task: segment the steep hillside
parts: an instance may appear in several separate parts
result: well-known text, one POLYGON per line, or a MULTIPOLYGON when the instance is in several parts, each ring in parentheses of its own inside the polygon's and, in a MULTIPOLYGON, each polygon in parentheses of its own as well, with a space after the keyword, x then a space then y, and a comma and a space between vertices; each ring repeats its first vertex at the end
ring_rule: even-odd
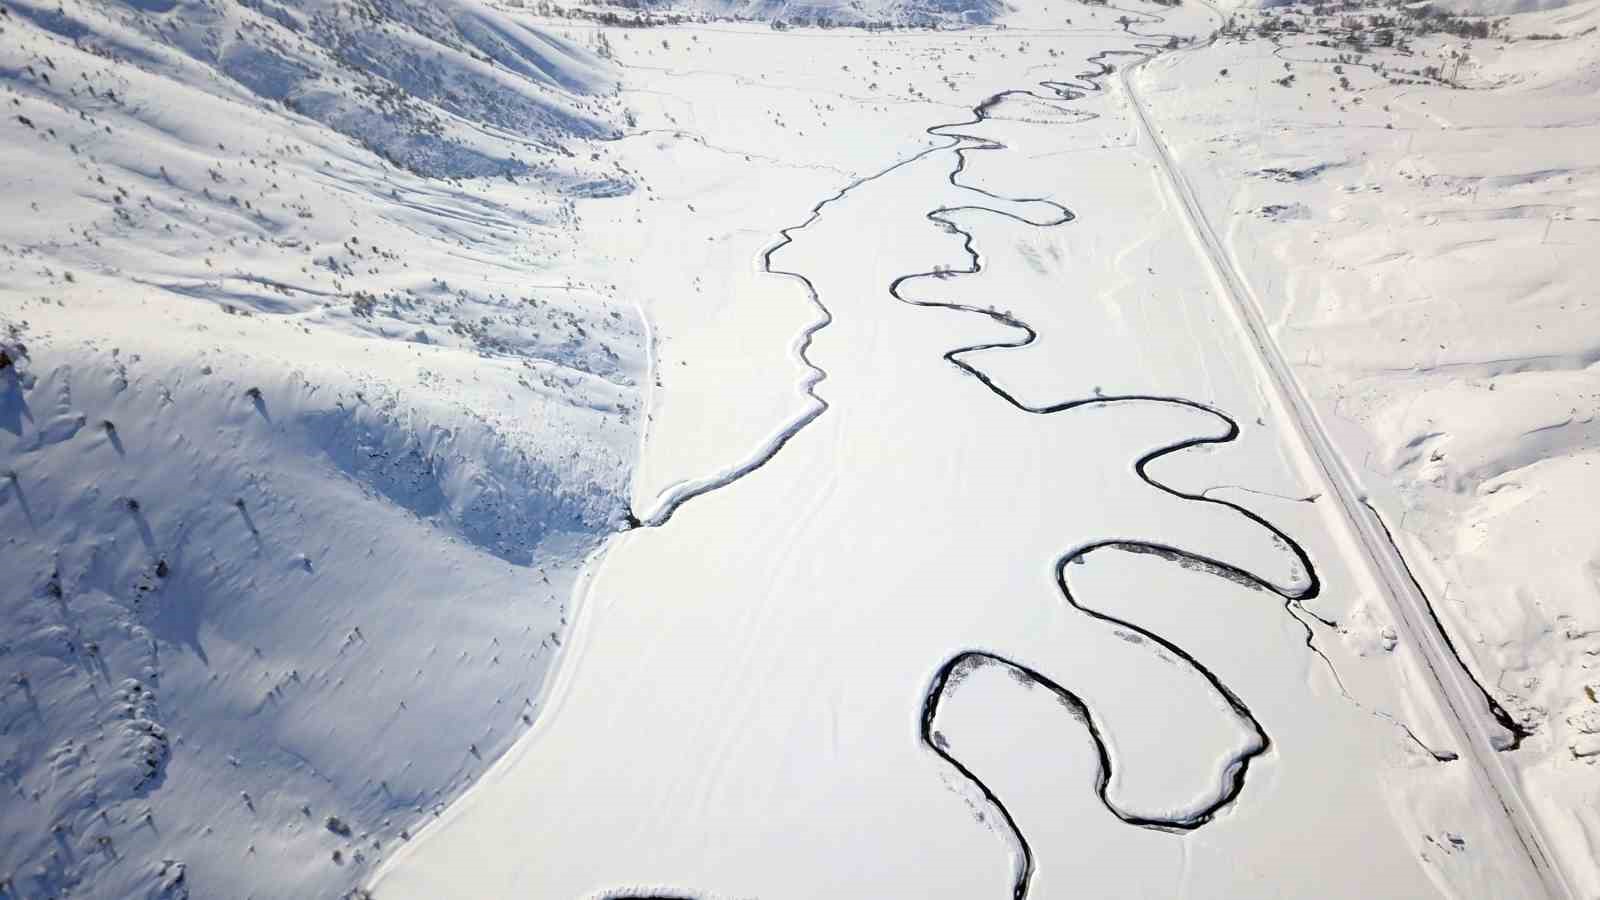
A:
POLYGON ((589 158, 620 114, 609 64, 579 46, 471 3, 74 3, 0 7, 0 374, 0 897, 328 897, 346 892, 375 861, 451 799, 514 740, 561 641, 572 579, 596 540, 622 522, 637 440, 644 330, 628 297, 548 271, 580 241, 574 197, 626 193, 631 182, 589 158))
POLYGON ((1587 522, 1600 486, 1600 320, 1592 286, 1600 275, 1600 173, 1593 149, 1600 145, 1600 3, 1485 20, 1431 22, 1434 33, 1383 42, 1393 7, 1369 7, 1322 18, 1309 6, 1286 7, 1203 50, 1160 58, 1139 72, 1159 120, 1274 328, 1275 335, 1452 638, 1464 665, 1522 730, 1521 740, 1503 754, 1580 897, 1600 893, 1596 772, 1600 741, 1595 660, 1600 654, 1600 546, 1587 522), (1488 38, 1450 33, 1477 22, 1491 29, 1488 38))

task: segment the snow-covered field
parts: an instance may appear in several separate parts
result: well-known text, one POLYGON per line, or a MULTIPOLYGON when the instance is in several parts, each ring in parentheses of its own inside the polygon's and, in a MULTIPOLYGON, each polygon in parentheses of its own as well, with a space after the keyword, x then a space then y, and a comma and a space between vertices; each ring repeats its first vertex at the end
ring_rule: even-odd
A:
POLYGON ((1448 33, 1490 22, 1381 11, 981 3, 682 3, 621 12, 680 24, 614 28, 612 7, 391 2, 31 4, 2 11, 0 286, 0 673, 0 897, 373 897, 1595 896, 1594 811, 1596 550, 1588 532, 1600 318, 1592 307, 1600 43, 1594 3, 1513 16, 1485 40, 1448 33))

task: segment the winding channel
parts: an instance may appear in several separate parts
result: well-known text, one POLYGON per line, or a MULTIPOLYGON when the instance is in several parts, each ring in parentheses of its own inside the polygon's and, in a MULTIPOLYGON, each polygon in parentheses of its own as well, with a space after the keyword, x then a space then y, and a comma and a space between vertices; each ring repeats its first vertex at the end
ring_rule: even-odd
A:
MULTIPOLYGON (((801 272, 774 268, 772 256, 820 218, 827 207, 866 184, 934 154, 952 151, 958 160, 947 176, 952 187, 996 200, 1044 204, 1058 214, 1040 222, 982 205, 942 206, 925 214, 925 219, 963 238, 968 267, 902 274, 889 285, 890 296, 911 306, 955 310, 981 315, 1016 332, 1015 338, 961 346, 942 354, 946 361, 983 384, 996 398, 1025 413, 1047 416, 1093 405, 1154 404, 1188 408, 1213 417, 1220 428, 1149 452, 1135 462, 1136 475, 1148 486, 1185 501, 1223 506, 1273 534, 1294 555, 1306 580, 1296 589, 1279 588, 1261 576, 1222 561, 1164 544, 1109 539, 1080 547, 1054 560, 1056 580, 1066 604, 1093 619, 1136 634, 1183 661, 1200 674, 1254 734, 1248 746, 1226 763, 1224 788, 1206 807, 1180 816, 1150 818, 1121 809, 1107 794, 1115 762, 1092 711, 1077 694, 1033 668, 987 650, 963 649, 945 661, 928 684, 922 706, 920 731, 923 744, 974 786, 999 813, 1022 851, 1012 890, 1014 900, 1026 899, 1036 866, 1033 849, 1001 797, 959 759, 935 724, 947 692, 976 666, 1004 665, 1053 693, 1083 725, 1099 759, 1094 791, 1103 807, 1127 825, 1168 832, 1190 832, 1205 825, 1239 799, 1254 761, 1273 747, 1273 739, 1242 698, 1213 671, 1177 644, 1132 622, 1094 609, 1073 591, 1067 567, 1103 549, 1149 554, 1276 596, 1304 631, 1304 643, 1339 681, 1331 661, 1315 646, 1315 626, 1334 628, 1338 623, 1307 610, 1304 604, 1321 594, 1322 582, 1307 551, 1280 528, 1242 505, 1165 485, 1146 472, 1154 460, 1197 446, 1226 444, 1238 438, 1241 428, 1226 412, 1184 397, 1142 394, 1098 395, 1036 406, 1025 403, 967 360, 976 353, 1024 348, 1038 340, 1037 332, 1023 320, 997 309, 904 297, 900 290, 913 280, 977 274, 983 269, 972 235, 951 218, 962 211, 981 211, 1039 227, 1053 227, 1075 220, 1070 209, 1046 198, 1003 197, 960 180, 971 152, 1006 150, 1005 143, 961 132, 996 116, 996 108, 1008 99, 1026 97, 1049 105, 1076 100, 1103 89, 1100 81, 1116 70, 1110 59, 1129 55, 1142 62, 1160 53, 1164 44, 1136 43, 1132 49, 1103 51, 1087 60, 1094 68, 1069 81, 1038 81, 1045 94, 1030 89, 999 92, 973 108, 969 119, 928 127, 926 133, 944 141, 907 157, 874 174, 856 179, 813 206, 805 220, 784 229, 760 257, 763 271, 799 280, 819 314, 797 337, 794 352, 807 371, 800 385, 807 406, 738 465, 706 478, 674 486, 659 496, 649 511, 627 514, 628 528, 661 528, 685 502, 729 485, 769 463, 791 439, 830 408, 815 390, 828 374, 808 358, 812 340, 835 319, 810 278, 801 272)), ((1429 749, 1401 723, 1375 710, 1440 763, 1457 759, 1454 753, 1429 749)), ((1498 720, 1521 739, 1519 726, 1484 692, 1498 720)), ((1123 27, 1162 21, 1145 13, 1129 13, 1123 27)), ((659 900, 664 894, 611 894, 636 900, 659 900)), ((1077 111, 1080 122, 1097 114, 1077 111)), ((1167 35, 1137 34, 1162 41, 1167 35)))
MULTIPOLYGON (((1099 611, 1081 602, 1071 588, 1066 568, 1103 549, 1150 553, 1183 565, 1197 567, 1228 580, 1277 595, 1304 630, 1306 647, 1329 662, 1313 644, 1314 630, 1295 613, 1296 609, 1331 627, 1336 623, 1310 613, 1301 604, 1320 595, 1321 583, 1315 566, 1303 547, 1266 519, 1238 504, 1177 490, 1152 478, 1146 469, 1153 460, 1199 445, 1230 443, 1241 433, 1236 421, 1220 409, 1183 397, 1138 394, 1077 398, 1042 406, 1025 404, 964 357, 992 350, 1020 349, 1034 343, 1039 335, 1030 325, 1006 312, 957 303, 908 299, 900 289, 911 280, 979 273, 983 264, 974 246, 974 235, 953 222, 952 213, 975 210, 1026 222, 1010 213, 979 205, 937 208, 925 218, 963 237, 968 268, 905 274, 890 284, 889 293, 899 301, 916 306, 957 310, 983 315, 1020 333, 1015 339, 966 345, 946 352, 943 357, 1014 408, 1031 414, 1049 415, 1087 406, 1140 403, 1181 406, 1214 416, 1225 427, 1221 435, 1200 435, 1147 453, 1135 463, 1135 472, 1145 484, 1183 500, 1223 505, 1266 529, 1291 550, 1305 572, 1306 584, 1297 591, 1284 591, 1251 572, 1199 554, 1160 544, 1115 540, 1092 543, 1055 560, 1056 584, 1069 605, 1092 618, 1138 634, 1187 663, 1207 681, 1254 733, 1253 744, 1227 763, 1225 789, 1207 807, 1180 817, 1145 817, 1120 809, 1107 793, 1115 764, 1089 706, 1076 694, 1035 669, 988 651, 968 650, 954 655, 940 667, 929 686, 920 719, 923 744, 962 774, 998 810, 1021 849, 1022 858, 1013 887, 1013 900, 1026 898, 1035 868, 1034 851, 1002 799, 953 754, 935 727, 941 703, 952 680, 974 665, 1004 664, 1058 696, 1084 726, 1098 759, 1095 792, 1102 806, 1127 825, 1180 833, 1202 827, 1239 798, 1252 761, 1272 748, 1272 738, 1245 702, 1208 667, 1175 643, 1132 622, 1099 611)), ((982 123, 1006 99, 1021 96, 1043 101, 1070 101, 1102 88, 1098 81, 1113 72, 1109 57, 1132 55, 1146 60, 1160 50, 1156 45, 1135 45, 1135 50, 1103 52, 1088 59, 1096 68, 1071 82, 1043 81, 1038 84, 1051 93, 1043 96, 1031 90, 1012 90, 993 95, 975 108, 971 120, 934 126, 928 133, 956 138, 957 164, 947 176, 952 186, 1002 200, 987 190, 959 182, 970 152, 1006 150, 1004 143, 954 131, 982 123)), ((1060 211, 1054 221, 1026 223, 1048 228, 1075 220, 1070 209, 1046 197, 1002 199, 1044 203, 1060 211)))

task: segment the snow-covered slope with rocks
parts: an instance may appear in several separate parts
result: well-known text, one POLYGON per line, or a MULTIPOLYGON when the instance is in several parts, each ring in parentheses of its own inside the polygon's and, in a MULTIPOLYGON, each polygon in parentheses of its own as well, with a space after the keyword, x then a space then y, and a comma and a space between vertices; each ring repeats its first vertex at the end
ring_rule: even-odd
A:
POLYGON ((993 22, 1011 6, 1001 0, 680 0, 673 8, 695 10, 714 16, 746 20, 828 25, 883 25, 931 27, 988 24, 993 22))
POLYGON ((336 897, 472 780, 536 714, 530 705, 560 645, 572 583, 596 540, 623 521, 637 440, 644 330, 631 299, 549 271, 578 241, 572 197, 626 193, 631 181, 591 160, 591 138, 610 135, 621 119, 610 65, 575 42, 468 3, 22 3, 0 10, 0 611, 0 897, 336 897))
POLYGON ((634 27, 714 21, 763 23, 775 29, 806 28, 828 29, 837 27, 864 28, 872 30, 927 29, 951 30, 993 24, 1019 7, 1004 0, 648 0, 617 3, 612 0, 503 0, 504 8, 512 14, 527 10, 541 16, 593 21, 609 25, 634 27))

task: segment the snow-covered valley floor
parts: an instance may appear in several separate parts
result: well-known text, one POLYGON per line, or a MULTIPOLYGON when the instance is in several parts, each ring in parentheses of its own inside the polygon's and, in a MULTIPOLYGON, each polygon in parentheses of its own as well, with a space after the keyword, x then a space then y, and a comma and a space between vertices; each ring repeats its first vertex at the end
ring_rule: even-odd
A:
MULTIPOLYGON (((613 38, 648 145, 623 157, 668 210, 668 246, 619 249, 650 278, 690 278, 692 292, 653 291, 658 377, 634 508, 640 526, 614 540, 583 587, 573 639, 535 729, 432 827, 388 862, 372 886, 378 896, 769 897, 870 896, 1542 896, 1563 891, 1563 878, 1494 749, 1512 738, 1434 633, 1432 620, 1407 620, 1324 471, 1237 312, 1124 88, 1096 63, 1132 64, 1155 39, 1101 26, 1083 9, 1077 26, 947 36, 794 35, 721 27, 650 32, 650 63, 613 38), (983 104, 979 115, 941 100, 946 76, 983 104), (849 154, 865 149, 894 163, 867 170, 849 154), (774 380, 781 347, 791 366, 774 380)), ((1183 11, 1138 29, 1201 33, 1205 14, 1183 11)))
POLYGON ((1581 525, 1592 453, 1596 324, 1582 281, 1595 186, 1595 4, 1514 16, 1496 44, 1433 31, 1378 50, 1336 13, 1299 7, 1224 16, 1208 6, 1039 4, 1005 12, 1002 27, 878 31, 703 22, 632 29, 468 3, 353 7, 301 0, 282 7, 24 8, 5 24, 10 198, 33 214, 0 223, 8 282, 0 291, 0 508, 5 616, 0 896, 535 898, 1100 897, 1554 897, 1595 895, 1594 540, 1581 525), (261 54, 295 60, 275 77, 263 95, 261 54), (128 60, 152 33, 168 48, 128 60))

